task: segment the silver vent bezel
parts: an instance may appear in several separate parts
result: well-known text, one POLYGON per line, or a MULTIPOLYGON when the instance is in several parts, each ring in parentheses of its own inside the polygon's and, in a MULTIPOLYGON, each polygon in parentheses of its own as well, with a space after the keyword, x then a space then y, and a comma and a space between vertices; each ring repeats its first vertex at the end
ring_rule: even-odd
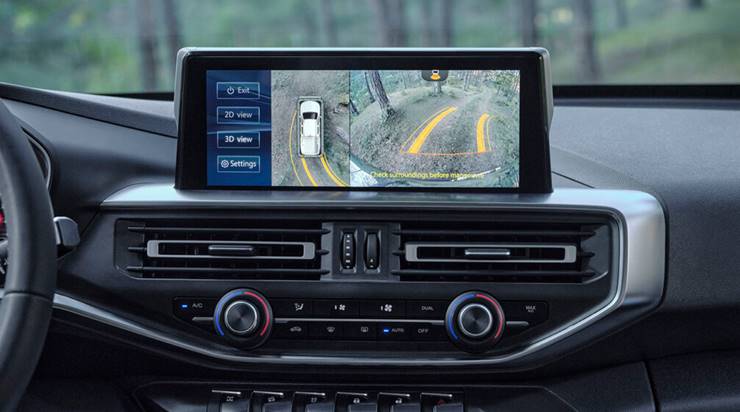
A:
POLYGON ((405 258, 407 262, 418 263, 492 263, 506 264, 517 263, 556 263, 564 264, 575 263, 577 258, 577 249, 576 245, 562 244, 511 243, 479 243, 471 242, 457 243, 435 242, 407 242, 404 246, 405 258), (502 259, 446 259, 420 258, 418 253, 420 248, 445 248, 508 249, 536 248, 543 249, 562 249, 564 256, 562 259, 511 259, 503 257, 502 259))
POLYGON ((201 241, 195 240, 148 240, 146 246, 146 253, 148 258, 152 258, 165 259, 169 258, 176 259, 199 259, 258 260, 313 260, 316 256, 316 245, 311 242, 290 242, 268 241, 209 241, 205 240, 201 241), (233 245, 256 246, 264 245, 273 246, 302 246, 302 256, 249 256, 227 255, 216 255, 206 254, 198 255, 176 254, 168 254, 160 253, 160 246, 164 244, 177 244, 184 245, 188 244, 199 245, 233 245))

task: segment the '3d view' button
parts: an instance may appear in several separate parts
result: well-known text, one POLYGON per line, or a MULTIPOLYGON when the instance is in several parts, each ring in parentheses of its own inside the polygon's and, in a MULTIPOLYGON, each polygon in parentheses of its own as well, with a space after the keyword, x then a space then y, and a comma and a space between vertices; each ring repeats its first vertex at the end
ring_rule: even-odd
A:
POLYGON ((219 131, 217 134, 217 148, 236 149, 256 149, 260 148, 260 136, 259 132, 246 132, 224 131, 219 131))
POLYGON ((242 106, 219 106, 217 109, 217 124, 255 124, 260 122, 260 107, 242 106))
POLYGON ((219 173, 260 173, 260 156, 218 156, 217 159, 219 173))
POLYGON ((260 82, 217 82, 217 95, 218 99, 258 99, 260 94, 260 82))

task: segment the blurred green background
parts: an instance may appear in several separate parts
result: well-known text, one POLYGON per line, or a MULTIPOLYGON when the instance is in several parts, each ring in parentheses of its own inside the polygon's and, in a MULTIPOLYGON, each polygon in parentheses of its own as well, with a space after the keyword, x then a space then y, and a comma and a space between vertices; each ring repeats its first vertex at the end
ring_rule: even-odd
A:
POLYGON ((553 65, 553 77, 556 84, 657 84, 740 83, 740 0, 303 0, 85 0, 0 0, 0 81, 55 89, 104 93, 171 91, 173 87, 174 59, 177 48, 185 46, 302 47, 438 46, 443 47, 496 47, 538 45, 550 49, 553 65))

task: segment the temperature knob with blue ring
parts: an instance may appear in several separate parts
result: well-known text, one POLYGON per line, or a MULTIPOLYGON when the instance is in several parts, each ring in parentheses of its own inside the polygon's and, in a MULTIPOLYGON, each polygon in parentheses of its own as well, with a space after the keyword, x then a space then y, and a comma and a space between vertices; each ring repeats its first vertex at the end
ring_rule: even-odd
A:
POLYGON ((254 348, 265 342, 271 334, 273 319, 272 309, 267 299, 257 291, 245 288, 233 290, 225 294, 217 303, 214 312, 214 327, 217 334, 244 348, 254 348))
POLYGON ((495 346, 503 335, 505 320, 505 315, 501 306, 497 300, 487 293, 478 291, 464 293, 455 298, 448 307, 445 318, 445 325, 448 335, 453 343, 461 349, 470 352, 480 353, 489 350, 495 346))

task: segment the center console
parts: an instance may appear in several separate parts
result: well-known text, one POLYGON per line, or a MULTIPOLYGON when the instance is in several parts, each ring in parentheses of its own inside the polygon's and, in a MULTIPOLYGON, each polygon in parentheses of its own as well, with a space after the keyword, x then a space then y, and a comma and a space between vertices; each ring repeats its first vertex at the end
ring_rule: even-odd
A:
MULTIPOLYGON (((176 109, 179 133, 177 175, 173 183, 138 184, 119 190, 103 202, 79 249, 65 258, 56 308, 76 322, 162 354, 222 371, 269 371, 279 378, 329 376, 336 371, 404 372, 418 376, 445 372, 445 376, 530 370, 549 363, 627 325, 657 307, 664 291, 665 215, 656 198, 640 191, 551 188, 548 135, 552 111, 547 54, 542 50, 302 50, 186 49, 180 53, 176 109)), ((445 411, 459 411, 467 405, 538 405, 571 409, 540 388, 413 385, 322 385, 319 379, 312 384, 225 382, 160 382, 141 387, 137 397, 148 410, 165 410, 174 397, 215 410, 335 410, 445 411)))
POLYGON ((427 193, 386 194, 303 192, 221 191, 183 192, 166 185, 140 185, 123 190, 107 200, 89 236, 89 247, 83 247, 66 263, 79 282, 66 288, 71 296, 59 296, 58 307, 212 362, 237 367, 258 364, 291 364, 435 367, 445 365, 485 367, 487 371, 531 368, 554 359, 647 313, 658 304, 663 288, 664 231, 662 210, 655 199, 641 192, 598 190, 562 189, 548 195, 427 193), (108 293, 82 302, 72 294, 91 284, 108 293), (91 246, 107 239, 116 239, 110 253, 91 246), (114 264, 107 272, 97 270, 106 259, 114 264), (82 264, 100 261, 100 266, 82 264))

